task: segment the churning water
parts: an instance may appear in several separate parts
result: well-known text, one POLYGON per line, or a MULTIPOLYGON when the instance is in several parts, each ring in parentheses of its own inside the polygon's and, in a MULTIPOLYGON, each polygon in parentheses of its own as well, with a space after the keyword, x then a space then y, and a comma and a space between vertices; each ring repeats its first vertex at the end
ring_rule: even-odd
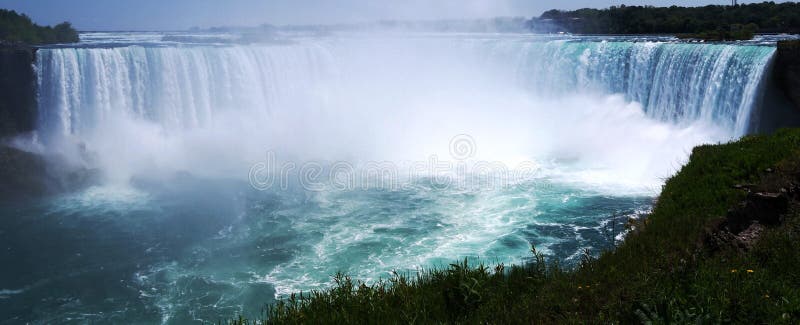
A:
POLYGON ((85 34, 79 46, 40 49, 37 54, 39 125, 28 150, 60 154, 67 163, 99 170, 103 181, 82 191, 2 207, 0 314, 9 316, 8 322, 37 321, 165 322, 214 321, 239 314, 258 315, 265 304, 291 292, 324 288, 337 270, 369 282, 399 272, 439 266, 464 258, 492 263, 523 263, 531 245, 570 265, 586 247, 595 253, 614 245, 627 219, 648 212, 664 178, 676 172, 696 144, 730 140, 748 133, 760 104, 763 82, 775 45, 690 44, 664 39, 553 38, 525 35, 429 34, 290 36, 274 42, 246 44, 230 41, 230 35, 172 35, 150 34, 85 34))

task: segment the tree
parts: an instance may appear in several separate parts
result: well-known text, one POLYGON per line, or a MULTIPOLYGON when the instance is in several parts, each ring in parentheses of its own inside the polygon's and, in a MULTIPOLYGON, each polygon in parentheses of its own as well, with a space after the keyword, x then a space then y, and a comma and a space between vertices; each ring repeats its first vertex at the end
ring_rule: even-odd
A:
POLYGON ((70 23, 66 22, 59 24, 54 27, 37 25, 27 16, 23 14, 19 14, 12 10, 8 10, 0 9, 0 40, 12 42, 21 42, 33 44, 70 43, 79 41, 79 37, 78 32, 74 29, 70 23))

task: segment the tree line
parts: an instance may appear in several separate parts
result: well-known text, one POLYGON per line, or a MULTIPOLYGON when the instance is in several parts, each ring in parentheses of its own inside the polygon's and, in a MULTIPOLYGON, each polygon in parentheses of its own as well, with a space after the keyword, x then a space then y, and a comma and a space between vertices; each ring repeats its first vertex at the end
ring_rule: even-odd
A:
POLYGON ((734 5, 710 5, 702 7, 680 7, 676 6, 666 7, 638 6, 615 6, 605 9, 581 9, 572 11, 552 10, 546 11, 539 17, 531 20, 531 29, 540 32, 566 32, 584 34, 638 34, 717 35, 723 38, 751 38, 753 33, 800 33, 800 3, 789 2, 785 3, 763 2, 761 3, 734 5))
POLYGON ((52 26, 41 26, 34 23, 27 15, 18 13, 12 10, 0 9, 0 41, 11 42, 19 42, 37 45, 59 43, 70 43, 79 41, 79 37, 78 33, 69 22, 65 22, 52 26))

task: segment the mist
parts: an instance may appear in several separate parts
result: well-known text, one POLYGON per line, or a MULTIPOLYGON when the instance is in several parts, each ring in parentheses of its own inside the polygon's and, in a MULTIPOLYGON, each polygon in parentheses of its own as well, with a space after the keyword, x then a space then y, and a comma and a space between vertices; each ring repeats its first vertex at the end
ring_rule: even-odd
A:
MULTIPOLYGON (((333 163, 339 161, 351 163, 427 161, 433 156, 452 160, 449 144, 454 136, 465 134, 475 139, 473 160, 501 162, 511 169, 525 161, 547 169, 546 175, 617 191, 653 192, 664 178, 680 167, 695 144, 728 140, 741 132, 689 114, 686 121, 656 120, 646 114, 644 106, 623 94, 607 93, 600 81, 565 70, 551 70, 546 57, 527 57, 536 65, 525 70, 526 61, 515 60, 518 45, 531 46, 513 40, 498 42, 479 38, 466 40, 374 34, 297 41, 288 45, 254 45, 229 47, 72 49, 45 51, 40 57, 43 75, 56 74, 43 78, 41 105, 53 108, 44 112, 37 137, 46 148, 103 171, 108 182, 125 184, 133 178, 158 177, 181 172, 201 177, 246 179, 249 167, 264 160, 267 153, 274 153, 280 161, 333 163), (581 91, 571 90, 570 82, 582 82, 581 91), (93 64, 75 62, 81 56, 93 64)), ((578 62, 589 60, 585 53, 575 58, 578 62)), ((606 55, 598 47, 596 55, 606 55)))
POLYGON ((520 11, 521 2, 448 1, 431 4, 420 1, 382 6, 361 2, 325 3, 306 10, 291 2, 256 3, 180 2, 154 4, 146 1, 136 8, 117 2, 78 6, 104 20, 75 22, 104 29, 163 29, 223 25, 314 24, 316 29, 263 27, 175 32, 84 32, 79 43, 39 47, 34 64, 37 118, 35 130, 15 138, 16 149, 38 153, 66 180, 78 173, 79 185, 0 207, 4 229, 14 229, 3 258, 17 261, 23 251, 25 263, 10 263, 2 308, 22 320, 65 319, 88 322, 183 323, 262 315, 264 306, 294 293, 325 289, 338 271, 370 284, 400 273, 446 266, 454 260, 518 265, 529 260, 531 246, 567 268, 579 264, 587 251, 600 252, 618 243, 629 220, 647 216, 665 180, 686 162, 693 147, 746 136, 758 118, 775 47, 733 43, 687 43, 667 37, 543 35, 512 33, 378 29, 359 20, 477 18, 520 11), (356 29, 319 26, 323 22, 355 22, 356 29), (328 173, 343 165, 356 175, 328 173), (124 17, 106 13, 110 9, 131 12, 124 17), (382 182, 398 173, 400 185, 382 182))

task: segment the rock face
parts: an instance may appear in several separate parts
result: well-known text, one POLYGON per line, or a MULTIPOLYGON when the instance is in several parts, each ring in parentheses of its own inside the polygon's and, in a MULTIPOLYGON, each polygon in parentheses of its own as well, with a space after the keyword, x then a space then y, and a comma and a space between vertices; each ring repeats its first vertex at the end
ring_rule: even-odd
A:
POLYGON ((729 248, 745 251, 751 248, 768 226, 776 226, 782 223, 791 203, 790 198, 793 193, 783 192, 774 193, 766 192, 750 192, 746 187, 738 187, 749 191, 746 198, 734 208, 728 211, 726 217, 715 220, 708 225, 703 240, 703 246, 713 251, 729 248))
POLYGON ((0 145, 0 203, 15 200, 39 197, 84 188, 100 181, 100 170, 76 166, 67 166, 61 163, 62 157, 54 156, 47 157, 6 146, 0 145))
POLYGON ((35 126, 36 116, 35 77, 33 63, 35 59, 35 49, 25 45, 0 42, 0 139, 21 133, 32 131, 35 126))
POLYGON ((24 197, 40 196, 48 193, 55 184, 52 181, 47 175, 46 163, 42 157, 37 155, 9 147, 0 146, 0 184, 0 202, 9 199, 24 197))
POLYGON ((725 216, 711 221, 707 224, 701 245, 713 252, 731 248, 741 251, 747 251, 758 241, 764 231, 770 228, 778 226, 785 222, 785 216, 800 207, 800 160, 780 164, 774 168, 765 169, 758 184, 738 184, 733 186, 734 189, 745 191, 746 195, 740 202, 728 211, 725 216))
POLYGON ((777 55, 774 70, 774 76, 780 88, 792 102, 797 109, 800 109, 800 40, 788 40, 786 41, 779 41, 777 45, 777 55))
POLYGON ((728 212, 728 225, 732 231, 737 233, 746 229, 753 222, 757 222, 763 225, 777 225, 783 222, 783 215, 789 209, 789 199, 787 193, 776 193, 752 192, 747 194, 746 199, 740 203, 738 207, 728 212))

